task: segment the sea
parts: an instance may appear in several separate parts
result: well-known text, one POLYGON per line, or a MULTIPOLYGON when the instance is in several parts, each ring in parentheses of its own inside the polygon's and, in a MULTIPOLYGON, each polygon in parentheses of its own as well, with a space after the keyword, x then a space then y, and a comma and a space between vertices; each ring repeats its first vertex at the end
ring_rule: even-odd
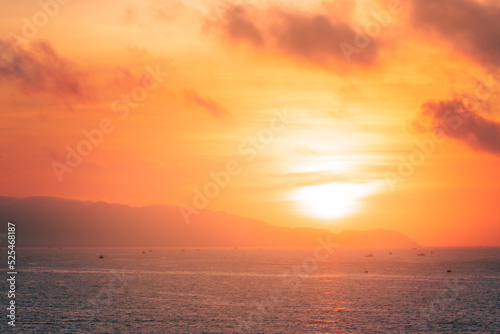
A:
MULTIPOLYGON (((0 329, 3 333, 500 333, 500 248, 478 247, 471 248, 355 249, 318 247, 314 248, 32 248, 16 249, 15 298, 7 298, 8 291, 12 287, 6 279, 2 280, 3 319, 0 329), (9 324, 7 305, 15 299, 15 327, 9 324)), ((6 247, 1 251, 5 277, 9 278, 7 272, 6 247)))

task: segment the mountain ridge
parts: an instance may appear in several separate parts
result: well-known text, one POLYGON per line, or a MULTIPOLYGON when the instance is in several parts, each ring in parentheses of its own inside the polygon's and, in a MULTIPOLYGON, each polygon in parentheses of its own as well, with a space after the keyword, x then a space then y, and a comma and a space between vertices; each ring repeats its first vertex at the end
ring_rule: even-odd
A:
POLYGON ((6 225, 8 220, 17 222, 16 240, 18 246, 25 247, 306 247, 315 245, 318 238, 327 236, 342 247, 417 247, 417 243, 410 238, 396 231, 380 229, 365 231, 343 231, 336 234, 324 229, 305 227, 290 227, 276 226, 259 220, 235 215, 222 211, 203 210, 197 215, 193 215, 189 224, 185 223, 177 205, 152 205, 137 207, 124 204, 88 201, 46 196, 35 196, 23 198, 0 196, 0 215, 1 225, 6 225))

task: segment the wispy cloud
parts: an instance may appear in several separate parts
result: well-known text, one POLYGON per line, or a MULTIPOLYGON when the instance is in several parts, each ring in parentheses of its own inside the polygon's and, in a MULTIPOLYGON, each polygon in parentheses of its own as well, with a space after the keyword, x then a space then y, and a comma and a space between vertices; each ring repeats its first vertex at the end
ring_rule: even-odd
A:
POLYGON ((132 7, 128 6, 125 6, 123 9, 122 19, 125 24, 133 24, 137 22, 137 18, 138 14, 136 9, 132 7))
POLYGON ((17 86, 22 93, 27 95, 42 92, 64 101, 70 99, 87 100, 88 96, 84 89, 78 72, 74 66, 68 61, 59 56, 49 42, 42 40, 37 40, 31 43, 29 48, 25 48, 12 39, 6 40, 0 40, 0 81, 15 82, 17 86))
POLYGON ((222 106, 213 100, 207 97, 200 96, 196 91, 188 89, 184 89, 180 94, 181 98, 189 105, 193 105, 198 107, 202 109, 207 112, 214 117, 221 119, 230 116, 230 114, 227 109, 222 106))
POLYGON ((306 145, 298 145, 294 147, 294 151, 299 154, 302 155, 319 155, 320 153, 320 152, 314 149, 313 149, 306 145))

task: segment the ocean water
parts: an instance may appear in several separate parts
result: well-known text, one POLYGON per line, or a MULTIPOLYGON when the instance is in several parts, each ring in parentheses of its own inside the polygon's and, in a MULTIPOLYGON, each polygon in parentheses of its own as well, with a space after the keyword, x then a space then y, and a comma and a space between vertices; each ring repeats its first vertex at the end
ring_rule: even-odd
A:
MULTIPOLYGON (((368 249, 364 250, 334 249, 281 249, 185 248, 139 249, 135 248, 113 249, 45 249, 17 249, 16 328, 7 325, 6 314, 0 328, 5 333, 296 333, 500 333, 500 248, 368 249)), ((7 284, 2 281, 3 306, 7 305, 7 284)), ((2 248, 2 262, 7 262, 2 248)))

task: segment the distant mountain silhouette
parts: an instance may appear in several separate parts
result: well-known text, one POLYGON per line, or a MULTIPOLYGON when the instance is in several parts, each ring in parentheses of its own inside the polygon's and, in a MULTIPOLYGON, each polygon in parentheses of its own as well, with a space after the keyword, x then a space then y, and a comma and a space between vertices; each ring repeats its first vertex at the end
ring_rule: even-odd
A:
POLYGON ((410 238, 394 230, 376 229, 378 230, 360 231, 354 231, 350 230, 341 232, 337 234, 335 240, 344 247, 360 247, 364 246, 375 247, 416 247, 419 245, 410 238))
POLYGON ((5 233, 7 221, 15 221, 17 225, 17 245, 23 247, 197 247, 280 247, 313 246, 317 244, 316 238, 330 236, 331 240, 345 247, 413 247, 418 246, 414 241, 398 232, 387 230, 357 231, 346 231, 335 235, 324 229, 279 227, 256 220, 229 214, 223 212, 201 211, 199 215, 193 215, 190 223, 186 224, 177 206, 158 205, 139 207, 101 202, 80 201, 51 197, 32 197, 24 198, 0 197, 0 218, 2 229, 1 233, 5 233))

